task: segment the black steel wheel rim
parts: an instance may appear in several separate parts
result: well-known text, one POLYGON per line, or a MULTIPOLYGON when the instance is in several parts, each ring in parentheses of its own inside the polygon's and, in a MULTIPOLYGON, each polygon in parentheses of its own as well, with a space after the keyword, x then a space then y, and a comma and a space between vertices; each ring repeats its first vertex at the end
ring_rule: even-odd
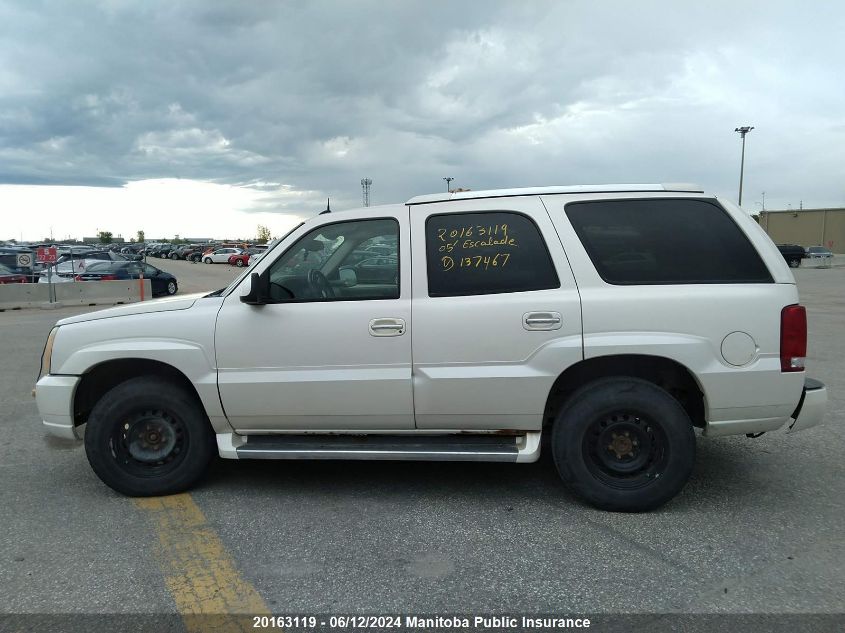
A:
POLYGON ((615 411, 597 417, 588 426, 582 442, 583 457, 588 470, 600 481, 610 487, 623 490, 637 489, 653 484, 664 472, 669 456, 669 449, 666 434, 659 422, 645 415, 631 411, 615 411))
POLYGON ((169 474, 178 468, 187 453, 189 438, 181 419, 177 416, 161 409, 145 409, 136 412, 117 423, 109 440, 112 457, 120 468, 129 474, 141 477, 155 477, 169 474))

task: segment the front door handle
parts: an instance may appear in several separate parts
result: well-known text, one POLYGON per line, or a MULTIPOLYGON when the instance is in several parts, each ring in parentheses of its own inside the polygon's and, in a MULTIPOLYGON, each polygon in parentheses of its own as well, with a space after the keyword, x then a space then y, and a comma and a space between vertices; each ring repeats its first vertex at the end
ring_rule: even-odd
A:
POLYGON ((398 318, 379 318, 369 321, 369 331, 372 336, 382 337, 389 336, 400 336, 404 334, 406 327, 404 319, 398 318))
POLYGON ((561 328, 562 324, 562 318, 560 312, 530 312, 523 315, 523 328, 530 331, 543 330, 556 330, 561 328))

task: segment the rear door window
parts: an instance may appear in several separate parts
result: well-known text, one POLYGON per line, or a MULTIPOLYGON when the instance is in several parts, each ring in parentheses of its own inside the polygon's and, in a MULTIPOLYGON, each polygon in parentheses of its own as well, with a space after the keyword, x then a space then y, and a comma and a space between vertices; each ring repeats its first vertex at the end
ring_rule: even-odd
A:
POLYGON ((429 296, 434 297, 505 293, 560 288, 560 283, 549 252, 538 227, 530 217, 514 212, 493 211, 489 212, 430 215, 426 222, 426 253, 429 296))
POLYGON ((611 284, 624 285, 738 283, 772 283, 772 277, 753 245, 724 209, 712 200, 655 198, 649 199, 587 201, 567 204, 564 211, 602 279, 611 284))

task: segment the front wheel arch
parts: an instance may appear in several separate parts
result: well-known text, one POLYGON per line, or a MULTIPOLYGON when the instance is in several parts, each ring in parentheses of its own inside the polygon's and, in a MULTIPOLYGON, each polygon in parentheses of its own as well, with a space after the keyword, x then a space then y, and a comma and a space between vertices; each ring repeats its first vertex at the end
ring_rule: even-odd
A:
POLYGON ((124 358, 105 361, 96 365, 84 372, 74 394, 73 405, 74 425, 79 426, 85 423, 93 408, 103 395, 116 386, 131 379, 141 377, 160 377, 178 385, 190 393, 207 419, 208 413, 192 381, 181 371, 175 367, 164 362, 141 358, 124 358))

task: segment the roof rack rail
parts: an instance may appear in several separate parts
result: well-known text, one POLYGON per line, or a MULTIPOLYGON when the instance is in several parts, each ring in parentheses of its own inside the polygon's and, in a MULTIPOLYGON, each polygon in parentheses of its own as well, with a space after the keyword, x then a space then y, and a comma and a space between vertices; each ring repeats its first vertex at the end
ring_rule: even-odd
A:
POLYGON ((576 193, 616 193, 639 192, 670 192, 703 193, 703 189, 698 185, 690 183, 664 183, 662 184, 616 184, 594 185, 577 185, 519 188, 474 191, 446 192, 416 196, 407 201, 406 205, 412 205, 454 200, 509 197, 533 195, 571 194, 576 193))

